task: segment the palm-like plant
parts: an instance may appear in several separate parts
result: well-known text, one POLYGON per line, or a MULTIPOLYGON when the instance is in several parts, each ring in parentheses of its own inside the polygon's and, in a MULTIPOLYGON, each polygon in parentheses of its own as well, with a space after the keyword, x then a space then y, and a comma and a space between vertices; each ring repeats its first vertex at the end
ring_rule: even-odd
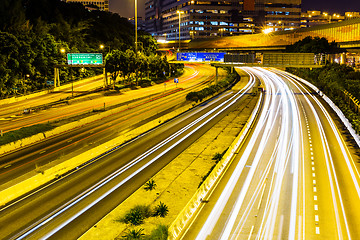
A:
POLYGON ((164 217, 168 214, 169 210, 168 211, 168 206, 161 202, 154 208, 154 216, 157 216, 164 217))
POLYGON ((128 230, 128 231, 124 236, 123 234, 122 239, 126 240, 143 239, 143 237, 146 235, 143 233, 142 232, 144 229, 141 228, 137 230, 133 229, 134 230, 128 230))
POLYGON ((147 191, 150 191, 156 188, 157 185, 156 184, 154 180, 153 179, 149 180, 149 181, 145 183, 144 189, 147 191))

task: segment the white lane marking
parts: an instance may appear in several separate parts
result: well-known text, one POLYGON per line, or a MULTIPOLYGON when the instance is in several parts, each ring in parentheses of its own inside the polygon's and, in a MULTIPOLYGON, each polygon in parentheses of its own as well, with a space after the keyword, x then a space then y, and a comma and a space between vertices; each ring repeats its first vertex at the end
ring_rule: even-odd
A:
POLYGON ((316 227, 316 234, 320 234, 320 228, 318 227, 316 227))
POLYGON ((249 235, 248 240, 250 240, 254 229, 254 224, 251 228, 250 234, 249 235))
POLYGON ((11 166, 13 164, 9 164, 3 167, 5 169, 11 166))
POLYGON ((315 204, 314 206, 314 210, 318 211, 318 205, 315 204))
POLYGON ((315 167, 312 167, 312 171, 315 171, 315 167))
POLYGON ((314 200, 317 201, 318 197, 317 199, 317 195, 314 195, 314 200))
POLYGON ((42 154, 46 152, 46 150, 42 151, 38 154, 42 154))
POLYGON ((313 187, 313 192, 317 192, 317 188, 315 187, 313 187))
POLYGON ((315 173, 312 173, 312 176, 315 177, 315 173))
POLYGON ((319 222, 319 216, 317 215, 315 215, 315 221, 318 222, 319 222))
POLYGON ((314 165, 314 162, 312 160, 311 164, 314 165))

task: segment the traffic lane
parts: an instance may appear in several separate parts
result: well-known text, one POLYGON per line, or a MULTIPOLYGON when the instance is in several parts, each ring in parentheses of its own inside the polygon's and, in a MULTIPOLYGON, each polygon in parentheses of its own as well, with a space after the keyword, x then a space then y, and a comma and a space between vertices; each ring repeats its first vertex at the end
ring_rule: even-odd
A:
MULTIPOLYGON (((123 102, 129 102, 129 97, 133 98, 130 103, 138 98, 141 100, 144 96, 144 92, 146 97, 150 97, 156 94, 163 94, 164 90, 162 86, 154 86, 150 87, 151 91, 144 89, 135 90, 130 92, 125 92, 116 96, 105 96, 99 97, 99 93, 90 95, 89 98, 96 98, 96 99, 83 102, 78 102, 76 98, 71 103, 71 105, 60 105, 56 107, 25 115, 21 114, 23 109, 19 110, 20 115, 15 117, 10 117, 0 120, 0 128, 5 132, 17 129, 35 124, 44 123, 67 117, 98 108, 103 108, 104 103, 106 107, 123 102), (59 115, 59 110, 66 111, 66 114, 59 115)), ((189 85, 188 80, 193 84, 194 80, 203 78, 205 74, 195 74, 198 73, 195 69, 187 67, 184 74, 180 79, 183 82, 187 84, 180 84, 185 87, 189 85)), ((173 86, 168 84, 168 90, 172 89, 176 91, 175 84, 173 86)))
MULTIPOLYGON (((234 163, 229 166, 229 168, 221 179, 217 186, 211 193, 211 197, 204 200, 202 207, 201 205, 201 210, 199 210, 197 217, 194 218, 191 227, 188 231, 181 239, 195 239, 202 226, 204 225, 206 220, 210 214, 221 194, 224 190, 226 184, 229 180, 236 166, 235 162, 238 162, 240 157, 243 155, 245 147, 241 148, 240 152, 236 154, 237 157, 235 158, 234 163)), ((239 182, 243 183, 248 173, 249 167, 245 167, 242 174, 241 174, 239 182)), ((245 142, 244 146, 248 145, 249 140, 253 133, 251 133, 245 142)), ((226 220, 219 220, 219 225, 223 225, 226 220)), ((245 165, 250 166, 252 160, 248 160, 247 164, 245 165)), ((268 110, 263 110, 261 111, 265 112, 268 110)), ((224 216, 228 216, 225 213, 224 216)), ((235 188, 238 189, 240 188, 235 188)))
POLYGON ((19 151, 14 154, 7 155, 2 158, 3 168, 0 172, 0 180, 2 183, 6 182, 4 178, 10 180, 27 172, 34 169, 36 166, 39 167, 55 160, 69 154, 75 155, 111 139, 116 137, 131 126, 135 127, 137 123, 144 120, 147 117, 151 116, 156 113, 168 108, 168 105, 176 103, 174 102, 161 100, 161 103, 155 103, 141 104, 138 108, 130 109, 126 108, 124 112, 120 114, 108 117, 105 121, 99 121, 74 130, 68 133, 59 135, 59 138, 51 138, 47 141, 37 144, 32 147, 24 149, 26 151, 19 151), (113 131, 114 127, 118 127, 116 131, 113 131), (21 167, 21 171, 17 170, 21 167), (18 173, 14 172, 15 169, 18 173))
MULTIPOLYGON (((0 105, 1 109, 0 117, 5 117, 12 114, 20 113, 26 108, 33 107, 56 101, 61 99, 65 99, 72 94, 66 91, 71 90, 71 83, 68 87, 60 91, 54 93, 50 92, 47 94, 29 99, 24 100, 12 103, 0 105)), ((91 81, 90 79, 88 83, 74 84, 74 91, 80 91, 91 90, 99 86, 102 86, 103 82, 103 77, 97 77, 91 81)))
MULTIPOLYGON (((174 94, 174 96, 166 96, 167 100, 163 99, 157 100, 159 99, 152 99, 155 101, 162 101, 166 103, 160 107, 164 108, 164 106, 168 106, 172 107, 176 106, 177 102, 176 100, 184 96, 190 89, 186 90, 180 91, 179 92, 174 94)), ((193 87, 201 87, 202 85, 207 83, 208 81, 212 79, 212 76, 207 76, 202 80, 204 81, 198 81, 192 84, 193 87)), ((38 152, 42 154, 47 153, 44 155, 48 156, 52 152, 51 151, 47 149, 50 148, 46 145, 43 145, 39 148, 43 150, 38 152)), ((65 139, 70 142, 68 144, 73 145, 78 142, 79 142, 78 137, 73 138, 73 136, 69 136, 65 139)), ((125 111, 136 111, 131 109, 131 108, 136 107, 142 107, 143 104, 139 103, 135 103, 135 105, 130 106, 124 108, 125 111)), ((118 117, 114 115, 107 118, 106 119, 107 122, 115 121, 119 121, 118 117)), ((12 160, 12 156, 8 155, 2 159, 2 163, 7 163, 12 160)), ((49 144, 55 151, 56 153, 59 149, 63 150, 65 146, 56 147, 53 143, 49 144)), ((9 164, 4 164, 3 167, 6 168, 5 172, 9 173, 10 171, 9 167, 10 168, 14 168, 15 166, 13 165, 9 166, 9 164)), ((85 133, 85 139, 89 137, 90 136, 86 136, 86 134, 93 135, 94 129, 90 129, 92 130, 86 131, 84 131, 89 133, 85 133)), ((21 159, 21 157, 27 154, 23 152, 21 153, 23 154, 15 156, 13 159, 21 159)), ((96 123, 92 123, 88 125, 91 126, 96 126, 96 124, 98 124, 103 125, 107 123, 102 122, 98 122, 96 123)), ((159 112, 163 111, 158 109, 152 105, 150 107, 152 111, 158 110, 159 112)), ((143 118, 142 121, 144 118, 139 115, 144 113, 141 111, 137 111, 138 116, 137 117, 143 118)), ((129 118, 128 114, 129 113, 125 113, 125 118, 129 118)), ((82 146, 87 148, 91 147, 86 144, 82 146)), ((62 151, 60 155, 64 155, 64 151, 62 151)), ((130 124, 127 126, 135 126, 134 124, 130 125, 130 124)), ((69 151, 67 152, 73 153, 73 150, 69 151)), ((114 134, 113 130, 110 134, 114 134)), ((150 104, 153 104, 148 101, 146 101, 150 104)), ((160 106, 161 104, 156 103, 160 106)), ((67 143, 64 142, 64 144, 67 144, 67 143)), ((102 131, 101 129, 98 131, 102 131)), ((97 140, 100 142, 98 138, 97 140)), ((78 133, 77 136, 79 136, 78 133)))
MULTIPOLYGON (((337 235, 342 236, 347 236, 349 233, 351 237, 356 239, 360 237, 359 229, 355 226, 359 226, 360 222, 360 207, 359 209, 360 202, 359 193, 356 187, 359 185, 359 176, 355 169, 352 165, 356 165, 354 159, 349 152, 343 139, 338 139, 335 134, 339 130, 330 126, 332 119, 328 119, 321 109, 318 107, 318 103, 313 99, 311 99, 315 107, 316 105, 319 117, 324 133, 324 141, 328 148, 328 160, 321 158, 319 160, 323 161, 322 165, 326 164, 326 168, 318 168, 319 174, 319 188, 321 188, 320 182, 321 183, 326 180, 328 185, 332 185, 333 189, 331 193, 329 190, 325 199, 332 199, 334 211, 338 213, 337 215, 339 219, 337 225, 337 235), (352 173, 349 169, 347 162, 351 163, 350 169, 353 168, 352 173), (344 153, 341 145, 346 148, 344 153), (324 170, 324 174, 320 172, 324 170), (350 175, 354 174, 354 178, 350 175)), ((318 146, 315 146, 314 150, 316 155, 318 146)), ((323 208, 328 209, 329 202, 323 208)))
POLYGON ((313 201, 309 204, 309 209, 312 209, 315 222, 315 227, 311 226, 312 230, 308 231, 311 234, 319 235, 324 239, 348 236, 359 238, 358 230, 356 227, 359 223, 359 195, 358 188, 359 176, 356 170, 355 162, 351 153, 348 148, 347 144, 340 135, 336 136, 339 131, 330 116, 324 112, 325 109, 317 98, 307 92, 304 96, 309 99, 305 104, 305 112, 310 115, 308 137, 309 146, 311 167, 308 167, 309 171, 308 178, 312 179, 312 186, 308 194, 314 197, 313 201))
MULTIPOLYGON (((194 142, 202 135, 212 127, 212 126, 226 115, 228 111, 221 116, 218 116, 206 125, 206 129, 201 129, 194 134, 187 138, 179 145, 174 148, 158 159, 155 163, 151 165, 146 168, 146 172, 150 169, 154 168, 151 174, 146 176, 144 180, 140 186, 146 182, 151 176, 160 170, 174 158, 194 142)), ((97 220, 100 220, 102 216, 118 205, 119 204, 114 204, 112 208, 104 211, 103 214, 100 214, 99 218, 90 223, 86 220, 90 217, 89 216, 93 217, 92 212, 100 212, 100 210, 93 210, 79 217, 73 222, 68 226, 61 230, 50 238, 53 239, 65 239, 70 238, 71 240, 74 236, 78 237, 81 236, 84 232, 97 222, 97 220)), ((176 140, 172 140, 168 145, 172 146, 176 140)), ((112 199, 117 197, 111 197, 107 200, 111 202, 111 198, 112 199)), ((169 146, 163 146, 162 149, 163 149, 169 146)), ((173 127, 168 126, 169 130, 173 127)), ((101 204, 101 209, 104 206, 101 204)), ((187 132, 183 133, 187 135, 187 132)))
POLYGON ((301 97, 297 97, 302 103, 304 107, 305 117, 306 117, 304 123, 308 126, 304 132, 303 141, 305 146, 305 163, 304 167, 306 184, 305 189, 306 201, 304 210, 306 219, 305 226, 305 238, 333 239, 338 237, 337 228, 337 224, 335 214, 335 207, 333 201, 331 186, 329 183, 329 172, 327 171, 326 156, 326 150, 322 143, 321 132, 320 134, 315 115, 311 109, 314 105, 309 105, 307 101, 305 100, 306 96, 301 97))
MULTIPOLYGON (((70 154, 74 155, 101 143, 105 142, 119 135, 126 129, 134 128, 147 117, 166 111, 177 106, 178 99, 183 97, 187 93, 184 91, 180 91, 172 95, 167 96, 163 99, 159 98, 155 98, 153 102, 148 100, 142 103, 136 103, 132 106, 125 106, 122 112, 106 118, 104 120, 88 124, 84 127, 71 132, 65 136, 60 135, 60 143, 44 142, 44 144, 36 145, 34 146, 39 150, 34 150, 33 148, 27 149, 15 153, 15 157, 13 154, 6 155, 2 160, 3 164, 2 174, 0 170, 0 179, 6 177, 7 175, 10 180, 27 172, 28 171, 60 158, 64 158, 64 155, 70 154), (22 167, 22 171, 17 170, 17 174, 13 173, 12 169, 18 169, 22 167), (114 126, 121 127, 117 131, 113 131, 114 126), (24 165, 24 161, 27 166, 30 162, 30 165, 27 169, 24 165), (96 141, 95 145, 94 143, 93 137, 96 141), (12 160, 16 158, 16 162, 12 160)), ((202 84, 207 84, 201 82, 195 85, 200 88, 202 84)))
MULTIPOLYGON (((89 181, 86 179, 90 179, 98 173, 103 172, 105 168, 105 166, 109 166, 107 164, 95 171, 84 179, 80 181, 73 186, 67 187, 61 191, 59 191, 63 194, 65 189, 68 189, 84 185, 84 180, 89 181)), ((139 152, 134 150, 135 149, 143 149, 137 146, 128 153, 126 153, 124 157, 129 158, 133 158, 135 157, 131 154, 134 154, 139 152)), ((50 196, 48 200, 44 200, 49 204, 50 202, 51 204, 55 202, 55 197, 58 198, 58 194, 55 194, 55 196, 50 196)), ((144 146, 150 145, 154 143, 154 137, 150 137, 150 138, 147 143, 140 144, 144 146)), ((39 206, 45 205, 42 203, 36 203, 35 206, 30 206, 29 210, 36 206, 41 205, 39 206)), ((159 134, 162 136, 166 133, 166 131, 159 134)), ((34 217, 34 214, 30 214, 29 218, 30 217, 34 217)), ((110 169, 116 169, 113 165, 110 169)), ((17 217, 16 217, 12 220, 16 221, 17 217)), ((119 161, 116 161, 117 157, 114 161, 115 163, 119 161)), ((194 119, 188 121, 190 121, 190 122, 194 121, 194 119)), ((181 120, 180 122, 186 122, 182 120, 181 120)), ((39 198, 37 198, 33 200, 35 201, 39 198)), ((6 220, 10 223, 12 221, 6 220)), ((99 176, 95 178, 99 179, 99 176)), ((15 211, 11 211, 12 214, 15 211)), ((146 136, 151 136, 150 134, 146 136)), ((105 174, 104 175, 104 176, 108 174, 109 173, 105 174)), ((146 138, 142 138, 140 139, 144 139, 146 138)), ((28 211, 24 211, 25 213, 28 211)), ((88 185, 91 186, 91 184, 88 185)))
MULTIPOLYGON (((289 167, 286 168, 287 164, 291 165, 295 165, 294 164, 293 162, 289 163, 289 158, 286 158, 286 159, 277 152, 277 155, 280 155, 280 158, 276 160, 275 166, 278 165, 277 168, 279 168, 279 166, 286 166, 283 168, 287 169, 287 174, 286 176, 285 172, 282 167, 282 169, 277 169, 277 174, 273 176, 279 177, 277 176, 281 175, 280 178, 276 180, 277 184, 276 186, 277 190, 275 194, 271 193, 272 201, 272 205, 276 204, 276 205, 280 204, 276 201, 279 199, 282 200, 282 208, 279 215, 277 210, 270 214, 267 221, 268 222, 266 227, 269 228, 273 227, 274 223, 273 219, 280 219, 280 220, 276 220, 279 222, 283 221, 284 222, 290 222, 295 219, 296 222, 296 218, 295 213, 290 212, 290 207, 287 201, 288 195, 294 195, 295 197, 292 197, 291 204, 292 206, 293 204, 296 208, 296 194, 292 194, 293 190, 293 185, 295 185, 296 190, 297 188, 297 182, 293 183, 292 180, 294 177, 290 171, 289 167), (285 218, 280 216, 282 215, 285 216, 285 214, 288 216, 287 219, 290 219, 290 213, 292 217, 292 220, 287 221, 281 220, 285 218), (290 179, 290 181, 286 180, 290 179), (275 197, 272 196, 275 195, 275 197), (292 202, 295 201, 295 203, 292 202), (280 173, 282 170, 281 174, 280 173)), ((296 106, 291 106, 293 107, 293 111, 288 111, 288 112, 283 109, 283 115, 286 115, 281 117, 284 119, 287 118, 287 122, 285 121, 284 123, 281 119, 281 127, 288 130, 283 131, 283 136, 279 137, 280 139, 280 144, 278 145, 282 145, 281 142, 291 142, 289 140, 293 133, 292 130, 298 128, 298 126, 296 125, 292 126, 292 118, 296 118, 297 120, 297 111, 296 106), (283 125, 288 125, 287 128, 283 125)), ((230 225, 229 226, 229 222, 228 218, 222 220, 221 219, 218 221, 220 228, 219 230, 214 230, 213 232, 222 234, 222 237, 227 238, 223 236, 229 236, 233 234, 229 231, 234 227, 230 225), (224 228, 223 223, 226 222, 227 224, 225 231, 224 228)), ((290 227, 286 228, 286 227, 279 229, 279 235, 286 235, 291 234, 287 231, 292 231, 291 235, 292 233, 293 235, 295 231, 294 226, 296 225, 295 222, 292 222, 290 227)), ((284 93, 286 92, 280 93, 278 95, 278 90, 276 89, 270 88, 267 86, 266 88, 267 92, 267 96, 271 95, 276 96, 284 96, 281 98, 285 98, 285 96, 290 94, 284 93)), ((197 233, 196 234, 199 238, 200 239, 204 238, 209 237, 207 234, 210 234, 211 230, 208 225, 204 226, 202 226, 204 224, 200 224, 202 228, 203 230, 201 234, 201 235, 197 233)), ((256 179, 253 174, 259 165, 258 163, 254 164, 248 164, 247 166, 251 168, 252 171, 253 169, 252 175, 247 176, 248 180, 248 183, 254 179, 256 179)), ((253 188, 244 185, 241 190, 243 193, 247 193, 247 191, 252 192, 253 188)), ((265 110, 262 111, 262 114, 268 112, 271 114, 275 112, 274 109, 268 108, 270 109, 264 108, 265 110)), ((287 152, 283 151, 282 153, 281 148, 285 149, 287 145, 283 146, 277 147, 279 148, 274 151, 278 151, 283 154, 287 154, 287 152)), ((269 131, 269 126, 271 126, 273 120, 274 120, 271 116, 269 121, 268 119, 268 124, 270 124, 267 128, 269 131)), ((237 206, 243 207, 241 204, 248 202, 241 199, 240 201, 238 200, 240 204, 238 205, 237 203, 237 206)), ((265 123, 260 121, 262 117, 261 115, 259 121, 260 123, 261 124, 257 123, 256 127, 261 126, 265 123)), ((297 151, 292 152, 290 153, 296 155, 295 157, 295 161, 299 156, 297 151)), ((281 107, 286 107, 287 100, 282 99, 282 105, 286 104, 286 105, 281 107)), ((258 157, 257 161, 261 160, 259 158, 261 154, 263 154, 261 151, 257 150, 257 154, 259 153, 260 155, 256 157, 258 157)), ((190 238, 187 234, 184 238, 184 239, 191 238, 191 239, 196 237, 194 236, 190 236, 190 238)), ((260 144, 260 148, 264 146, 265 144, 269 142, 262 142, 262 144, 260 144)), ((214 216, 206 216, 206 218, 213 220, 214 216)), ((212 237, 217 238, 221 236, 216 235, 214 236, 210 236, 210 239, 212 237)), ((235 214, 237 214, 239 207, 234 210, 235 214)), ((221 216, 226 216, 229 214, 227 214, 223 212, 221 216)), ((269 135, 273 137, 277 135, 273 133, 269 135)), ((223 197, 221 201, 219 199, 218 203, 224 201, 223 197)), ((234 189, 238 189, 241 187, 234 187, 234 189)), ((197 218, 195 225, 199 222, 197 218)), ((230 204, 230 207, 233 208, 233 204, 230 204)), ((220 210, 215 209, 211 211, 218 211, 220 210)), ((293 146, 297 143, 292 142, 293 146)), ((241 171, 247 171, 245 168, 241 171)), ((236 222, 236 220, 232 219, 233 222, 236 222)), ((236 175, 235 177, 235 181, 237 181, 236 175)), ((273 149, 271 146, 269 149, 273 149)), ((297 179, 296 175, 294 179, 297 179)), ((217 189, 213 190, 217 192, 217 189)), ((225 192, 222 189, 221 192, 225 192)), ((240 216, 244 216, 241 213, 240 216)), ((281 118, 279 116, 278 119, 280 119, 281 118)), ((232 225, 236 225, 234 224, 232 223, 232 225)), ((239 227, 239 224, 238 226, 235 227, 239 227)), ((297 121, 294 122, 297 123, 297 121)), ((257 136, 257 134, 254 135, 257 136)), ((269 143, 268 146, 270 145, 269 143)), ((278 208, 277 206, 276 209, 278 208)))

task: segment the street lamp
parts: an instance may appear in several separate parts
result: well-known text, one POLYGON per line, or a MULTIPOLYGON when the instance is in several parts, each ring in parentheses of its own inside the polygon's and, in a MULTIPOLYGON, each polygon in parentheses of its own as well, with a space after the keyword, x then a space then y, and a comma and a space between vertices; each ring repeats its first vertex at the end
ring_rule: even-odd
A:
POLYGON ((137 0, 135 0, 135 51, 137 55, 137 37, 138 39, 137 32, 137 27, 138 29, 137 24, 137 0))
POLYGON ((194 39, 194 35, 196 34, 196 31, 191 30, 190 33, 191 39, 194 39))
POLYGON ((281 29, 283 32, 284 28, 284 22, 282 21, 278 21, 278 24, 281 25, 281 29))
POLYGON ((179 15, 179 47, 178 51, 180 51, 180 46, 181 42, 180 44, 181 40, 180 42, 181 38, 180 40, 181 34, 181 28, 180 30, 181 26, 181 14, 185 13, 184 12, 179 10, 177 10, 177 12, 179 15))

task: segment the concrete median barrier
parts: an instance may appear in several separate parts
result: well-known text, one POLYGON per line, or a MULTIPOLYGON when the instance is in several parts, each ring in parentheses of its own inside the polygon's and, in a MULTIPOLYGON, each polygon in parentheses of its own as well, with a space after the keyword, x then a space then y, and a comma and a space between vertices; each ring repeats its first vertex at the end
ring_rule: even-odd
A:
MULTIPOLYGON (((37 188, 79 166, 107 151, 132 139, 137 136, 158 126, 162 123, 173 118, 186 111, 192 108, 192 103, 187 105, 156 119, 153 120, 137 128, 130 131, 125 131, 118 137, 105 143, 65 161, 53 167, 45 170, 46 166, 42 167, 41 168, 35 176, 18 183, 0 192, 0 206, 5 204, 37 188)), ((85 120, 80 120, 79 123, 71 123, 52 130, 45 133, 46 136, 52 136, 85 124, 88 122, 94 121, 105 116, 102 115, 110 115, 115 112, 110 110, 108 114, 100 114, 100 116, 92 116, 85 120)), ((22 144, 30 144, 44 138, 41 137, 42 133, 35 136, 25 139, 21 141, 22 144)), ((16 144, 12 143, 6 146, 9 150, 19 146, 20 143, 16 144)))
POLYGON ((209 193, 217 182, 226 171, 233 159, 235 154, 243 143, 247 136, 254 123, 259 112, 262 101, 262 94, 261 94, 257 104, 252 113, 249 119, 239 134, 224 155, 222 159, 215 167, 210 174, 198 189, 188 203, 178 215, 169 228, 169 240, 178 239, 184 229, 188 226, 189 222, 194 216, 201 206, 203 200, 207 199, 209 193))

